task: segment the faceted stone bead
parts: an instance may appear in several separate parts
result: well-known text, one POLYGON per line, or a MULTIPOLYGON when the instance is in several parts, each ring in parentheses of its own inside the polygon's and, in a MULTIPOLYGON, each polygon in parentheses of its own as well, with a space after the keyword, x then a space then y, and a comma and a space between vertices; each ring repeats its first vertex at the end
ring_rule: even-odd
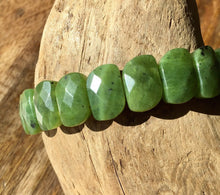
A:
POLYGON ((54 129, 60 126, 61 124, 61 122, 57 105, 55 94, 55 89, 57 82, 53 81, 41 81, 36 87, 34 93, 34 101, 37 119, 40 127, 41 127, 42 130, 49 130, 54 129))
POLYGON ((105 120, 109 120, 113 119, 119 115, 123 110, 125 105, 125 99, 122 81, 120 74, 120 72, 117 66, 113 64, 106 64, 98 67, 93 71, 89 74, 87 81, 87 89, 91 110, 93 115, 95 119, 100 121, 105 120))
POLYGON ((219 67, 220 69, 220 48, 219 48, 215 50, 215 55, 218 62, 219 67))
POLYGON ((20 102, 19 106, 20 106, 19 112, 22 124, 24 129, 27 135, 28 134, 32 134, 30 135, 36 134, 40 132, 41 132, 41 130, 38 124, 38 122, 36 116, 36 112, 35 112, 33 99, 34 91, 33 89, 26 89, 20 96, 20 102))
POLYGON ((158 69, 158 66, 154 57, 150 55, 144 55, 140 56, 137 56, 127 63, 123 70, 123 74, 122 75, 125 92, 126 97, 129 109, 136 112, 141 112, 149 110, 156 106, 160 101, 162 96, 162 85, 158 69))
POLYGON ((70 73, 60 79, 60 80, 57 84, 55 92, 59 111, 61 120, 63 125, 69 127, 76 126, 81 124, 85 122, 91 114, 89 103, 86 86, 86 76, 80 73, 70 73))
POLYGON ((220 72, 214 50, 209 46, 204 46, 200 48, 199 48, 192 53, 194 64, 195 69, 197 74, 199 86, 199 90, 197 96, 197 97, 206 98, 212 98, 220 94, 220 72))
POLYGON ((163 85, 163 98, 165 102, 173 104, 178 104, 183 103, 188 101, 193 97, 194 97, 197 91, 197 80, 195 71, 193 65, 193 61, 191 56, 188 50, 181 48, 177 48, 169 51, 163 56, 159 63, 159 70, 163 85))

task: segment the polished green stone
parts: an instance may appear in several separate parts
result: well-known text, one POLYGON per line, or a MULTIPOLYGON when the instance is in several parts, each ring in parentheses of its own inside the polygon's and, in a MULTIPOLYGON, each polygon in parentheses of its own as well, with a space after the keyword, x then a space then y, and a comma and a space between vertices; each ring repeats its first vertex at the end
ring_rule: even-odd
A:
POLYGON ((160 101, 162 96, 162 85, 158 69, 158 66, 154 57, 150 55, 142 55, 134 58, 125 65, 127 66, 124 67, 122 76, 125 92, 126 97, 129 109, 136 112, 141 112, 149 110, 156 106, 160 101))
POLYGON ((36 134, 40 132, 41 132, 41 130, 38 124, 38 122, 36 116, 36 112, 35 112, 33 99, 34 91, 33 89, 26 89, 20 96, 20 101, 19 108, 20 106, 19 112, 22 124, 24 129, 27 135, 28 134, 32 134, 30 135, 36 134))
POLYGON ((87 120, 91 113, 90 108, 87 92, 86 85, 86 83, 87 77, 80 73, 70 73, 60 79, 60 80, 57 84, 55 92, 59 111, 61 120, 63 125, 69 127, 71 127, 79 125, 83 123, 87 120))
POLYGON ((34 91, 34 101, 37 119, 40 127, 41 127, 42 130, 49 130, 54 129, 60 126, 61 124, 61 122, 57 105, 55 94, 55 89, 57 82, 53 81, 41 81, 36 87, 34 91))
POLYGON ((220 69, 220 48, 219 48, 215 50, 215 55, 218 62, 219 67, 220 69))
POLYGON ((194 66, 197 73, 198 80, 199 86, 199 90, 197 96, 197 97, 206 98, 212 98, 220 94, 220 72, 215 54, 214 50, 209 46, 205 46, 195 50, 192 54, 194 63, 194 66))
POLYGON ((188 101, 193 97, 194 97, 197 91, 197 83, 196 74, 193 65, 193 61, 191 56, 188 50, 181 48, 177 48, 169 51, 163 56, 159 63, 159 70, 163 85, 163 98, 165 102, 173 104, 177 104, 184 103, 188 101))
POLYGON ((87 81, 87 89, 91 110, 93 115, 95 119, 100 121, 105 120, 109 120, 113 119, 119 115, 123 110, 125 105, 125 99, 122 81, 120 74, 120 72, 117 66, 113 64, 106 64, 98 67, 93 71, 89 74, 87 81))

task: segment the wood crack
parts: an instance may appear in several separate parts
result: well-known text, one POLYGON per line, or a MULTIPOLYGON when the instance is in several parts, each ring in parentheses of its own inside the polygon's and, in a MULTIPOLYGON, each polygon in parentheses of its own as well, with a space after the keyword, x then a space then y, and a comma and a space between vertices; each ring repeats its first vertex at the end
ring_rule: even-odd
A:
POLYGON ((102 186, 99 179, 96 169, 94 163, 92 159, 91 153, 87 142, 85 136, 83 132, 81 132, 81 133, 86 145, 86 147, 89 153, 89 158, 91 162, 93 169, 94 169, 97 180, 100 186, 101 193, 104 194, 102 190, 102 186))
POLYGON ((125 192, 123 188, 122 184, 118 175, 117 170, 115 166, 115 162, 113 158, 113 156, 111 152, 111 151, 108 139, 107 140, 108 146, 110 155, 111 157, 112 163, 116 177, 119 184, 120 188, 121 189, 123 194, 125 195, 125 192))
POLYGON ((80 72, 82 65, 82 60, 85 46, 85 39, 84 39, 81 53, 80 61, 79 65, 78 72, 80 72))

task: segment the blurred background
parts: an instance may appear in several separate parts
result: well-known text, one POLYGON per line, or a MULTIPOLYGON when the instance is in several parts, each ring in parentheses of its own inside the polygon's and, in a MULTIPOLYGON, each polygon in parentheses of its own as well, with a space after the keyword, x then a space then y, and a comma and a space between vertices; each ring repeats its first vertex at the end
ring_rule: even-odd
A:
MULTIPOLYGON (((14 194, 25 195, 29 194, 62 195, 63 193, 53 169, 51 166, 42 141, 41 135, 31 136, 27 136, 24 132, 21 126, 20 120, 18 112, 19 96, 25 88, 34 88, 34 75, 35 65, 37 61, 41 37, 44 26, 54 0, 4 0, 0 1, 0 121, 0 194, 14 194)), ((211 46, 215 49, 220 47, 220 5, 219 0, 197 0, 201 25, 201 30, 205 44, 211 46)))

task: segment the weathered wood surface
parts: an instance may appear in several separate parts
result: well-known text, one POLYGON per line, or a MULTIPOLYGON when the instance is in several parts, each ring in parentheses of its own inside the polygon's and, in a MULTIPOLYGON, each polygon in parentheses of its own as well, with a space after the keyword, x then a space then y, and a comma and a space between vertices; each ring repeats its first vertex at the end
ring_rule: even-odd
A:
MULTIPOLYGON (((133 113, 127 110, 113 121, 100 122, 90 119, 79 128, 62 128, 48 134, 43 134, 43 138, 48 155, 63 189, 65 194, 163 194, 167 193, 174 194, 220 194, 220 188, 220 136, 220 106, 219 97, 211 100, 193 100, 183 105, 167 105, 162 103, 150 112, 142 113, 133 113)), ((178 0, 168 1, 160 0, 156 1, 146 0, 135 1, 131 0, 117 1, 119 0, 84 1, 56 0, 45 27, 38 61, 35 74, 35 85, 44 79, 59 80, 65 73, 77 71, 87 75, 98 65, 109 63, 117 64, 121 70, 127 61, 140 54, 153 54, 157 60, 169 49, 180 47, 188 48, 192 51, 203 44, 201 39, 197 13, 194 1, 178 0)))
MULTIPOLYGON (((44 24, 53 2, 52 0, 48 1, 18 0, 9 0, 0 2, 0 74, 0 118, 1 116, 0 128, 0 194, 46 194, 62 194, 59 184, 50 165, 41 140, 41 136, 26 136, 21 126, 18 115, 18 102, 20 93, 26 88, 33 87, 34 73, 35 64, 38 56, 38 50, 40 42, 41 34, 44 24)), ((201 21, 201 27, 204 40, 206 44, 210 44, 215 48, 220 47, 220 37, 219 33, 220 25, 220 6, 217 0, 197 0, 198 4, 201 21)), ((180 165, 178 176, 183 182, 187 183, 186 177, 181 177, 181 173, 186 176, 190 170, 185 157, 180 165)), ((200 172, 199 178, 203 176, 201 163, 210 167, 203 170, 204 173, 214 168, 206 158, 202 159, 200 157, 195 165, 200 172)), ((213 180, 208 180, 203 184, 207 187, 218 181, 212 176, 213 180)), ((211 155, 209 159, 214 160, 211 155)))
POLYGON ((202 36, 205 43, 214 47, 215 48, 220 48, 220 4, 218 0, 197 0, 197 2, 199 13, 201 24, 201 26, 202 36))
POLYGON ((45 1, 25 0, 9 0, 7 1, 0 1, 0 88, 0 174, 0 194, 5 195, 20 195, 37 194, 41 195, 46 194, 63 194, 62 190, 59 184, 56 176, 51 166, 44 148, 41 136, 26 136, 21 125, 18 113, 18 108, 19 96, 24 89, 33 87, 35 65, 37 61, 41 36, 44 25, 54 0, 45 1))

